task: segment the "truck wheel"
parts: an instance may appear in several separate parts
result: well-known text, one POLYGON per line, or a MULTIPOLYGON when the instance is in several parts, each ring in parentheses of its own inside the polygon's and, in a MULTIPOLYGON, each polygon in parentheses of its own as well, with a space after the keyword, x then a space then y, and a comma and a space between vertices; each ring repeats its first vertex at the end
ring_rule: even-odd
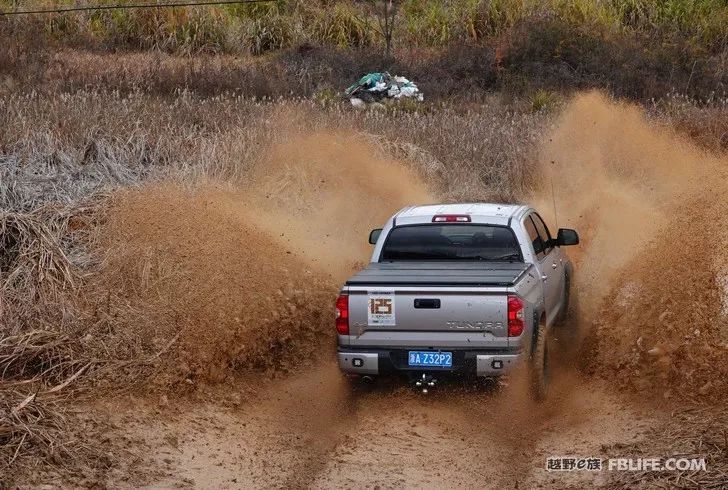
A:
POLYGON ((548 331, 543 318, 539 323, 537 334, 536 344, 533 353, 530 372, 531 382, 531 394, 534 400, 541 401, 545 399, 547 395, 549 380, 549 361, 547 341, 548 335, 548 331))

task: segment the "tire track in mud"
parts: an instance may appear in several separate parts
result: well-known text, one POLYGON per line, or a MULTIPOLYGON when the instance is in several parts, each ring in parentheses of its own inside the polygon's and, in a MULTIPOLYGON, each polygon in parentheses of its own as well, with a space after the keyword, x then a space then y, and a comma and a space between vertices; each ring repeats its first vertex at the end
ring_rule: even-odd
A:
MULTIPOLYGON (((216 395, 213 403, 189 403, 171 410, 166 409, 159 413, 154 408, 137 417, 131 431, 135 437, 142 437, 155 456, 146 460, 150 468, 165 468, 169 471, 164 478, 145 482, 151 488, 174 486, 195 486, 223 488, 307 488, 325 467, 332 454, 357 424, 357 400, 347 388, 335 365, 327 364, 305 371, 300 375, 270 382, 258 395, 246 395, 247 402, 239 403, 240 396, 230 392, 216 395)), ((136 418, 127 412, 125 417, 136 418)))
POLYGON ((349 386, 342 382, 334 364, 325 364, 298 376, 273 382, 260 395, 235 408, 226 408, 221 403, 181 406, 177 416, 154 412, 133 426, 133 435, 144 437, 152 457, 148 465, 167 476, 145 482, 151 487, 186 486, 228 488, 359 488, 363 487, 410 488, 422 486, 484 488, 529 488, 540 485, 549 488, 605 483, 607 475, 586 472, 552 475, 544 470, 546 456, 574 455, 603 457, 623 455, 616 453, 622 445, 638 442, 652 422, 601 385, 586 386, 581 380, 566 376, 556 388, 553 400, 538 406, 526 401, 516 379, 506 388, 490 392, 460 384, 444 385, 426 397, 394 383, 352 393, 349 386))
MULTIPOLYGON (((270 410, 278 415, 272 421, 275 432, 285 434, 283 438, 284 444, 286 439, 291 442, 294 449, 289 466, 284 473, 281 486, 285 488, 308 488, 326 466, 328 461, 339 445, 346 440, 350 431, 354 430, 358 423, 359 413, 359 401, 340 374, 336 365, 328 363, 320 367, 285 381, 273 390, 266 394, 266 400, 262 405, 262 410, 270 410)), ((277 452, 278 446, 273 446, 272 451, 277 452)))
MULTIPOLYGON (((568 377, 556 388, 553 399, 543 405, 530 403, 517 380, 494 393, 453 385, 425 396, 405 390, 375 392, 364 396, 359 406, 360 423, 350 431, 350 444, 334 451, 326 471, 311 485, 318 488, 360 487, 364 485, 377 485, 383 488, 428 486, 445 487, 529 488, 550 483, 545 468, 546 457, 570 455, 605 457, 604 448, 638 440, 650 424, 649 420, 613 395, 602 385, 586 387, 580 379, 568 377)), ((604 483, 606 474, 574 474, 560 476, 555 486, 585 483, 604 483)))

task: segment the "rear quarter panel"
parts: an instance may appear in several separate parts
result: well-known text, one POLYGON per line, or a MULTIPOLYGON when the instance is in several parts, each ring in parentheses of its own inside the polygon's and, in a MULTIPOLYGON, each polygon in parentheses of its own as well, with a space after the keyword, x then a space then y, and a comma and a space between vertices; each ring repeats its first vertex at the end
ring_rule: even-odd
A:
POLYGON ((521 297, 525 305, 524 317, 526 321, 526 327, 522 335, 517 338, 510 338, 510 343, 509 347, 516 348, 531 348, 534 333, 540 316, 543 311, 543 285, 536 268, 532 266, 526 274, 518 281, 514 287, 514 293, 521 297))

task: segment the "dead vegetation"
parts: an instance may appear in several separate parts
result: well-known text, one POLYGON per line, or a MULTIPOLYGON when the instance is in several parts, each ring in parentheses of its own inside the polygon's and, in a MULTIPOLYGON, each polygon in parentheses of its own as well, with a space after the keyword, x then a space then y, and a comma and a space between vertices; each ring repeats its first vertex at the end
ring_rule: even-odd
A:
POLYGON ((24 392, 15 390, 9 387, 2 386, 3 397, 0 406, 0 466, 5 474, 13 466, 20 455, 21 461, 24 465, 30 457, 43 461, 52 461, 57 457, 63 457, 63 446, 59 447, 59 442, 66 439, 64 432, 68 431, 68 426, 62 414, 63 410, 53 403, 38 403, 36 392, 26 396, 24 392))
POLYGON ((4 296, 12 292, 22 292, 28 301, 57 300, 60 292, 67 289, 73 289, 78 281, 76 274, 56 238, 60 235, 60 228, 68 224, 58 219, 50 219, 49 213, 58 215, 52 211, 42 208, 32 213, 3 213, 0 217, 0 236, 3 252, 0 268, 3 278, 2 289, 4 296))
POLYGON ((664 98, 654 102, 653 106, 648 109, 658 120, 662 120, 682 133, 687 135, 701 146, 711 151, 719 153, 728 150, 728 98, 713 100, 709 105, 700 105, 686 96, 673 93, 664 98))
POLYGON ((81 278, 64 251, 60 239, 67 231, 67 215, 47 205, 28 213, 14 212, 0 212, 0 241, 3 245, 0 257, 0 317, 3 327, 0 336, 0 463, 4 473, 20 457, 23 464, 29 461, 28 456, 34 456, 39 461, 60 461, 68 458, 73 448, 67 446, 65 433, 68 429, 63 408, 58 403, 59 397, 67 397, 75 392, 74 382, 91 366, 87 354, 79 348, 77 334, 67 328, 75 314, 74 305, 69 301, 80 284, 81 278))
POLYGON ((659 472, 646 471, 624 472, 616 476, 610 487, 627 489, 640 488, 689 488, 724 489, 728 477, 728 411, 724 405, 712 406, 690 406, 672 411, 670 418, 658 431, 654 430, 649 435, 648 443, 621 445, 617 449, 634 457, 650 458, 659 455, 666 458, 705 458, 708 471, 681 471, 659 472))

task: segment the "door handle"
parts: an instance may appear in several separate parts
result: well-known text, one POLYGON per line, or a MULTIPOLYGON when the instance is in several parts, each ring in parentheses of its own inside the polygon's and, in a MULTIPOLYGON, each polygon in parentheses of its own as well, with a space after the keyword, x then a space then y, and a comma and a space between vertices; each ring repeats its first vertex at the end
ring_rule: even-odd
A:
POLYGON ((552 268, 554 269, 558 268, 558 264, 555 262, 552 263, 552 268))
POLYGON ((544 282, 545 281, 548 279, 548 276, 544 274, 544 275, 541 276, 541 278, 544 282))

